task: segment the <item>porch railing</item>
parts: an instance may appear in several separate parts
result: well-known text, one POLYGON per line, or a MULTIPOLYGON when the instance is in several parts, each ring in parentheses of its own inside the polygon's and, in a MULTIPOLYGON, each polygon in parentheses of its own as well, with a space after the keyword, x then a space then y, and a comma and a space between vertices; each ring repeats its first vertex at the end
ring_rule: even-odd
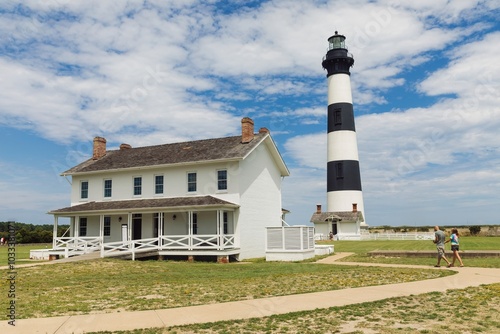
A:
POLYGON ((101 247, 102 239, 99 237, 55 237, 54 240, 54 249, 59 250, 64 250, 66 258, 71 256, 84 254, 99 250, 101 247))
POLYGON ((191 235, 170 235, 168 236, 160 236, 156 238, 152 238, 126 241, 122 241, 103 243, 100 248, 101 250, 101 257, 107 257, 115 255, 124 255, 131 254, 133 259, 135 259, 135 254, 155 250, 223 250, 235 247, 235 235, 191 235))

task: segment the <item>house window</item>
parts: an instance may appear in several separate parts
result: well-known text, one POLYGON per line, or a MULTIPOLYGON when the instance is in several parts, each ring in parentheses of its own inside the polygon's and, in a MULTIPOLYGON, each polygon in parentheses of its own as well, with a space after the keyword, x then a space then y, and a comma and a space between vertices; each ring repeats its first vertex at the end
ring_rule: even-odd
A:
POLYGON ((197 178, 197 174, 193 172, 187 174, 188 180, 188 192, 196 192, 197 190, 197 182, 196 184, 197 178))
POLYGON ((85 218, 81 217, 79 221, 79 236, 83 237, 87 236, 87 220, 86 216, 85 218))
POLYGON ((106 198, 110 198, 112 195, 112 180, 110 179, 106 180, 104 180, 104 197, 106 198))
POLYGON ((104 236, 110 236, 111 232, 111 217, 109 216, 105 216, 104 219, 104 228, 103 232, 104 236))
POLYGON ((155 194, 163 194, 164 190, 164 176, 162 175, 156 175, 155 178, 155 194))
POLYGON ((227 190, 227 170, 219 170, 218 169, 217 174, 218 190, 227 190))
POLYGON ((193 213, 192 218, 192 233, 194 234, 198 234, 198 230, 197 217, 197 213, 193 213))
POLYGON ((137 196, 142 194, 142 177, 134 177, 133 180, 133 185, 134 189, 133 190, 134 196, 137 196))
POLYGON ((343 164, 342 162, 339 162, 335 164, 336 174, 336 178, 339 179, 343 178, 344 177, 343 164))
POLYGON ((88 197, 88 181, 82 181, 81 184, 81 199, 87 199, 88 197))
POLYGON ((227 234, 228 232, 228 212, 224 211, 223 214, 223 228, 224 232, 222 233, 227 234))

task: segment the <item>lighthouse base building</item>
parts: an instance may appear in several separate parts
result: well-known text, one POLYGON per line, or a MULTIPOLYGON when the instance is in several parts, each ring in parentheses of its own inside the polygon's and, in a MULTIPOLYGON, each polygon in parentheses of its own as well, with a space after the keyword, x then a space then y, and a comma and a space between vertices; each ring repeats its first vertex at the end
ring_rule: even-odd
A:
POLYGON ((365 231, 368 226, 364 222, 363 212, 357 210, 357 205, 354 204, 351 211, 342 211, 326 212, 322 211, 321 205, 317 205, 316 211, 312 216, 310 221, 314 224, 315 232, 315 238, 321 240, 331 239, 338 240, 361 240, 361 234, 365 231))

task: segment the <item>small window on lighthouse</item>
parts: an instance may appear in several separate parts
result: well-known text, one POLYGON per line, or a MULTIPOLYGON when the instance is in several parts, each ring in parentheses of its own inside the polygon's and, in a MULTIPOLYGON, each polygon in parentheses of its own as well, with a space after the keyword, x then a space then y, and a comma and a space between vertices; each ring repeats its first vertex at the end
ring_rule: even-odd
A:
POLYGON ((342 116, 341 109, 338 109, 334 110, 334 124, 337 125, 341 125, 342 123, 342 116))
POLYGON ((343 172, 343 164, 342 162, 338 162, 335 167, 336 171, 336 178, 339 179, 343 178, 344 177, 343 172))

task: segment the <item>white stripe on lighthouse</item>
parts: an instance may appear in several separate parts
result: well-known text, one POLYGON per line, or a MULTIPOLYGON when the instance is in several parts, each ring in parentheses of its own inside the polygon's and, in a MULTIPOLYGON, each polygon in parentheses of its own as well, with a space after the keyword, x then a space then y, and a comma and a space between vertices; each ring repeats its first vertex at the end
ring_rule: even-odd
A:
POLYGON ((357 143, 356 132, 352 131, 335 131, 328 133, 327 142, 328 151, 327 156, 327 161, 350 160, 354 160, 359 161, 357 143))
POLYGON ((340 73, 335 74, 328 77, 328 105, 335 103, 343 102, 352 104, 352 95, 351 90, 350 77, 348 74, 340 73))

